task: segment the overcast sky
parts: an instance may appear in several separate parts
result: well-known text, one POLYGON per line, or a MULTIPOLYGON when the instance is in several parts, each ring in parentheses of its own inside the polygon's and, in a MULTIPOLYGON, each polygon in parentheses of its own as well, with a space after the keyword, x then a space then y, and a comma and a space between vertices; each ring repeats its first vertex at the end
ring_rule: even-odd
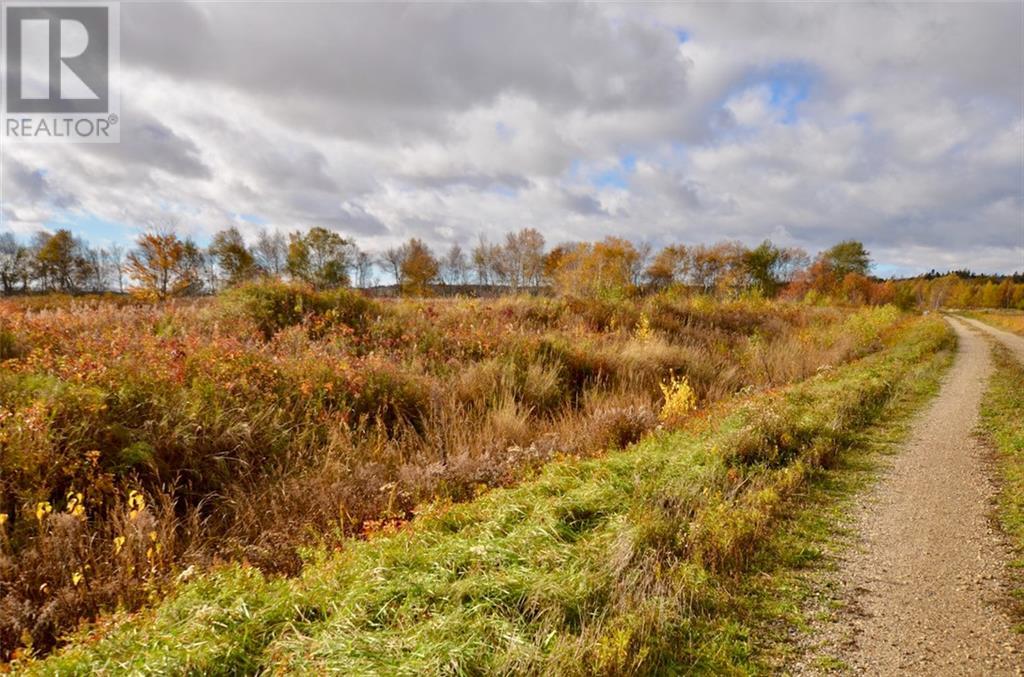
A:
POLYGON ((377 249, 416 235, 438 248, 529 226, 539 228, 550 244, 615 234, 660 245, 736 238, 751 245, 765 238, 814 252, 841 239, 859 238, 869 245, 882 275, 961 267, 985 271, 1024 270, 1024 14, 1021 2, 901 5, 858 3, 612 5, 438 4, 366 6, 322 3, 126 3, 121 4, 122 127, 120 144, 4 146, 3 228, 23 234, 66 226, 95 243, 129 242, 147 223, 170 215, 200 240, 233 223, 251 238, 260 227, 285 230, 322 224, 351 236, 364 248, 377 249))

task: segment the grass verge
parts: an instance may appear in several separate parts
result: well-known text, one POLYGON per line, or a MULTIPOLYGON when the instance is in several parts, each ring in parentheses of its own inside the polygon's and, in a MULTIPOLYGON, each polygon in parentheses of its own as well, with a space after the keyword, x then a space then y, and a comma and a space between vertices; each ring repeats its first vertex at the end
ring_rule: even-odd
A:
MULTIPOLYGON (((1024 367, 1002 345, 994 344, 993 353, 996 368, 982 403, 982 431, 997 452, 997 464, 1002 481, 1000 490, 998 515, 1001 525, 1010 538, 1016 555, 1013 566, 1024 570, 1024 387, 1024 367)), ((1024 587, 1021 576, 1017 576, 1014 594, 1016 616, 1021 623, 1019 627, 1024 631, 1024 587)))
POLYGON ((259 671, 364 674, 469 674, 554 672, 564 674, 747 673, 763 668, 765 651, 751 631, 774 618, 790 624, 789 610, 768 604, 768 593, 788 584, 784 576, 758 591, 756 581, 814 556, 813 550, 799 554, 814 535, 799 536, 811 515, 798 510, 843 488, 828 485, 850 451, 865 448, 867 431, 892 418, 935 373, 939 353, 953 344, 950 332, 940 319, 910 320, 880 352, 792 387, 724 404, 690 430, 655 434, 626 451, 591 460, 551 463, 534 480, 512 489, 491 491, 470 504, 432 504, 405 530, 352 544, 340 552, 310 551, 301 577, 269 580, 253 568, 230 566, 188 583, 156 609, 115 621, 94 640, 86 634, 48 661, 19 665, 34 673, 79 674, 108 671, 221 674, 259 671))

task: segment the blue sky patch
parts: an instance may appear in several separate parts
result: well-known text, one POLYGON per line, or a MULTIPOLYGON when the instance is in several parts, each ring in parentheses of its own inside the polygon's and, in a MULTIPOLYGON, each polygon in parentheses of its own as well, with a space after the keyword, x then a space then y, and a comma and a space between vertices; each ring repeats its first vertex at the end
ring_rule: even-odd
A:
POLYGON ((810 97, 811 92, 819 77, 816 71, 806 64, 798 62, 779 64, 767 70, 762 76, 762 81, 767 82, 771 93, 770 104, 783 112, 783 124, 794 124, 797 120, 799 115, 798 106, 810 97))
POLYGON ((590 181, 593 186, 597 188, 618 188, 623 189, 628 188, 628 183, 629 175, 635 171, 636 163, 636 156, 633 154, 626 154, 621 157, 617 166, 596 174, 590 181))
POLYGON ((733 97, 754 87, 767 85, 770 93, 768 102, 772 107, 781 112, 781 123, 789 125, 798 122, 800 104, 809 99, 820 76, 815 69, 803 62, 781 62, 770 67, 751 71, 731 88, 723 99, 723 104, 733 97))
POLYGON ((268 220, 258 215, 252 214, 240 214, 235 214, 235 217, 247 223, 259 226, 264 226, 268 224, 268 220))
POLYGON ((123 246, 133 244, 140 230, 121 223, 102 219, 93 214, 69 211, 63 213, 61 217, 52 219, 45 224, 45 230, 53 232, 59 229, 67 229, 77 236, 83 237, 93 246, 106 246, 116 243, 123 246))

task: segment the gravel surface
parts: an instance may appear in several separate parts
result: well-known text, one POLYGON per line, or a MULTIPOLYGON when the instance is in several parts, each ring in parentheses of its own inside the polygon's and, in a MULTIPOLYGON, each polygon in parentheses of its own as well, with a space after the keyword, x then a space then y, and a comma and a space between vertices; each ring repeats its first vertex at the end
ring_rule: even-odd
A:
MULTIPOLYGON (((985 340, 956 319, 949 319, 959 338, 959 352, 932 405, 916 420, 912 432, 877 485, 860 499, 853 520, 858 543, 841 556, 837 573, 840 608, 818 632, 813 647, 791 671, 800 674, 817 674, 830 667, 853 674, 976 675, 1024 675, 1024 643, 1007 614, 1009 546, 991 519, 996 491, 989 472, 991 452, 972 434, 978 422, 980 402, 992 369, 990 350, 985 340)), ((1016 349, 1024 361, 1024 340, 1007 333, 1016 349)), ((983 327, 1000 341, 1006 338, 983 327)))
POLYGON ((1018 357, 1018 358, 1024 364, 1024 337, 1017 334, 994 327, 977 320, 965 318, 957 318, 988 334, 1000 342, 1018 357))

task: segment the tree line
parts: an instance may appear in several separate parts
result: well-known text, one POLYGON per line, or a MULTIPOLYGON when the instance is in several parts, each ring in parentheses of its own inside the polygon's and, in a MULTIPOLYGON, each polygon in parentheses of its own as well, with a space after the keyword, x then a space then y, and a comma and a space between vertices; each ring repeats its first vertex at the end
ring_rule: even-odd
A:
MULTIPOLYGON (((0 289, 4 294, 55 291, 68 293, 126 291, 153 298, 204 294, 263 277, 305 282, 317 288, 378 286, 380 272, 394 280, 393 289, 407 295, 426 295, 445 288, 484 287, 500 292, 545 291, 578 296, 617 296, 678 286, 702 293, 723 296, 753 293, 766 297, 818 297, 854 303, 898 303, 904 306, 933 304, 936 296, 920 284, 939 286, 940 276, 922 277, 919 285, 870 278, 871 256, 859 240, 842 241, 812 258, 802 249, 777 246, 768 239, 753 248, 732 240, 706 245, 673 244, 656 251, 648 244, 611 236, 595 242, 561 243, 549 249, 542 234, 531 227, 508 233, 494 244, 482 236, 468 251, 457 243, 438 254, 418 237, 375 254, 359 248, 354 240, 321 226, 289 233, 263 231, 249 244, 235 226, 216 232, 206 248, 178 234, 173 223, 164 223, 142 233, 129 251, 117 245, 97 249, 65 229, 37 233, 24 245, 10 233, 0 234, 0 289)), ((994 293, 987 289, 976 299, 958 288, 941 296, 944 303, 952 299, 993 302, 994 293)), ((999 302, 1005 307, 1014 307, 1018 285, 1000 286, 999 302)), ((966 286, 980 286, 976 280, 965 281, 962 272, 958 278, 966 286)))

